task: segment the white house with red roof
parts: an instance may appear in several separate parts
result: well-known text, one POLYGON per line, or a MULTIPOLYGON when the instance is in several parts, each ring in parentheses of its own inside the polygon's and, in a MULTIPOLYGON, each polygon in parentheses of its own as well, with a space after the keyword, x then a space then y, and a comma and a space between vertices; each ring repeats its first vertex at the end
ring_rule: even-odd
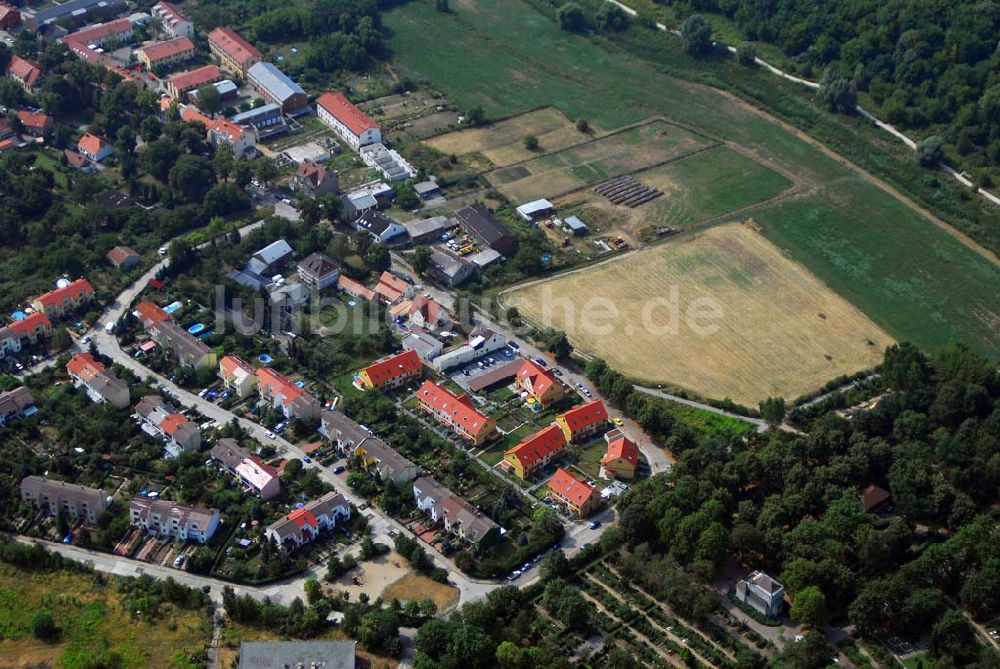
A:
POLYGON ((293 550, 314 540, 321 531, 331 529, 341 521, 349 519, 351 514, 350 504, 343 495, 333 492, 328 492, 320 498, 307 503, 268 526, 265 534, 268 539, 289 550, 293 550))
POLYGON ((161 1, 152 6, 151 15, 159 20, 161 26, 166 33, 172 37, 186 37, 190 38, 194 37, 195 32, 193 24, 188 17, 179 10, 176 6, 169 2, 161 1))
POLYGON ((88 132, 79 141, 77 145, 77 149, 80 154, 94 162, 98 163, 110 156, 114 153, 112 145, 101 137, 88 132))
POLYGON ((255 368, 240 358, 232 355, 226 355, 219 362, 219 376, 226 387, 233 390, 239 398, 243 398, 256 391, 258 380, 255 368))
POLYGON ((450 315, 443 305, 431 298, 418 294, 413 299, 407 312, 410 326, 430 330, 434 330, 448 326, 452 321, 450 315))
POLYGON ((106 369, 104 365, 89 353, 75 354, 66 365, 67 372, 77 387, 85 388, 88 395, 94 402, 99 403, 107 402, 121 409, 130 405, 130 393, 128 385, 106 369))
POLYGON ((457 396, 446 389, 430 381, 425 381, 417 393, 418 404, 421 410, 435 418, 440 423, 454 430, 459 436, 475 445, 480 445, 496 432, 496 422, 474 408, 470 399, 466 395, 457 396))
POLYGON ((0 327, 0 360, 9 354, 17 353, 21 351, 25 343, 36 344, 39 337, 51 335, 52 331, 52 323, 44 313, 35 312, 20 320, 15 321, 8 325, 0 327))
POLYGON ((342 92, 326 92, 317 99, 317 113, 320 120, 336 132, 356 151, 363 146, 382 142, 381 132, 377 123, 352 103, 348 99, 342 92))
POLYGON ((258 386, 258 391, 262 399, 270 403, 276 408, 280 409, 285 417, 291 420, 296 419, 307 421, 319 419, 321 408, 319 401, 282 374, 268 367, 257 370, 258 386))
POLYGON ((31 303, 35 311, 45 314, 49 318, 62 316, 75 310, 94 299, 95 292, 88 280, 80 278, 65 286, 46 293, 38 297, 31 303))

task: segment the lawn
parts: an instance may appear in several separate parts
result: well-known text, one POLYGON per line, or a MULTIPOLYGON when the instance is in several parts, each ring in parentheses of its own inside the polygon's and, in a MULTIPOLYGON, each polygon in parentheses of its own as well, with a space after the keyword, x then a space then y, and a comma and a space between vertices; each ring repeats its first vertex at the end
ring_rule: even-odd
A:
POLYGON ((0 565, 0 653, 4 666, 52 666, 68 669, 96 666, 90 663, 104 654, 120 656, 124 669, 147 667, 190 667, 187 657, 205 648, 211 637, 211 622, 203 611, 180 610, 169 604, 162 604, 154 621, 128 615, 112 578, 107 585, 97 585, 91 575, 64 572, 44 573, 27 572, 8 565, 0 565), (62 632, 58 640, 50 644, 37 640, 31 635, 29 623, 33 614, 42 608, 49 609, 62 632))
POLYGON ((657 165, 711 146, 712 141, 661 120, 649 123, 555 152, 488 173, 487 179, 504 194, 518 202, 524 202, 543 197, 554 197, 600 181, 657 165))
MULTIPOLYGON (((409 2, 384 15, 398 68, 429 80, 463 109, 480 106, 495 119, 552 104, 571 118, 581 117, 608 129, 660 116, 718 140, 738 145, 791 174, 815 192, 811 198, 777 206, 765 233, 836 290, 844 294, 893 335, 934 349, 946 340, 966 340, 978 351, 994 355, 1000 344, 996 295, 1000 295, 1000 270, 988 260, 965 250, 960 242, 934 226, 932 221, 807 139, 772 120, 724 92, 678 79, 598 38, 586 38, 563 32, 552 19, 520 0, 453 1, 451 14, 441 15, 430 2, 409 2), (837 257, 819 251, 816 231, 822 229, 821 238, 840 240, 837 257), (901 253, 892 254, 878 251, 905 244, 901 253), (878 260, 874 263, 838 262, 846 258, 878 260), (942 316, 929 328, 924 313, 942 316), (929 276, 928 266, 940 270, 929 276)), ((873 146, 865 164, 885 164, 895 177, 906 172, 873 146)), ((652 44, 633 46, 651 59, 661 57, 652 44)), ((826 137, 832 121, 821 116, 816 121, 826 137)), ((739 76, 745 82, 764 75, 744 69, 739 76)), ((683 57, 670 67, 684 67, 683 57)), ((778 87, 769 78, 763 86, 778 87)), ((711 64, 715 68, 738 66, 711 64)))
POLYGON ((730 398, 749 407, 771 395, 793 399, 819 388, 831 378, 877 365, 890 338, 858 310, 795 263, 789 260, 760 233, 746 224, 728 223, 677 236, 668 242, 582 270, 510 290, 500 295, 505 306, 515 306, 533 325, 565 330, 576 349, 605 358, 614 369, 647 382, 674 384, 711 398, 730 398))
POLYGON ((740 435, 755 429, 752 424, 720 414, 662 399, 660 406, 687 426, 704 436, 726 433, 740 435))
POLYGON ((955 340, 961 340, 980 353, 995 356, 1000 345, 1000 287, 996 286, 1000 271, 981 261, 976 254, 929 226, 913 226, 906 223, 906 208, 901 204, 887 208, 883 215, 856 220, 853 226, 837 225, 841 213, 819 197, 780 203, 754 214, 765 235, 794 259, 810 268, 820 279, 860 308, 896 339, 908 339, 927 349, 938 349, 955 340), (912 258, 905 272, 900 271, 899 258, 912 258))

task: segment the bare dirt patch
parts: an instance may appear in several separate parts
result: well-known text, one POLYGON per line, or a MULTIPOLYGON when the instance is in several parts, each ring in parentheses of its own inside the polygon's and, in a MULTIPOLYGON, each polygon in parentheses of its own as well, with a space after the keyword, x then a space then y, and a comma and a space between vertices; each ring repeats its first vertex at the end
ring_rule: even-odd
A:
POLYGON ((458 601, 459 593, 455 587, 435 581, 417 573, 411 572, 388 586, 382 593, 383 599, 390 600, 394 598, 402 601, 432 599, 440 612, 458 601))
POLYGON ((501 296, 506 306, 515 306, 532 322, 565 330, 575 346, 585 353, 600 356, 624 373, 647 382, 680 385, 707 397, 728 398, 750 406, 771 395, 793 399, 817 388, 830 379, 877 364, 891 338, 865 316, 748 226, 730 223, 681 235, 660 245, 588 268, 508 291, 501 296), (717 304, 721 318, 687 319, 688 309, 708 309, 717 304), (585 309, 596 310, 616 315, 584 323, 585 309), (670 328, 671 303, 678 304, 676 328, 670 328), (709 330, 699 334, 699 324, 709 330))

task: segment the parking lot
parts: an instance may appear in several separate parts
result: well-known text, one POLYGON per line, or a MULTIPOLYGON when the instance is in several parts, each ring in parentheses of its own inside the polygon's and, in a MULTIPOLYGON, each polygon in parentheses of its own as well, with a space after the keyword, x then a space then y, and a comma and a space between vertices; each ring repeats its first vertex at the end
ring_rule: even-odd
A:
POLYGON ((485 376, 493 372, 501 365, 515 361, 517 352, 508 346, 492 353, 486 354, 464 365, 454 368, 448 372, 453 380, 465 389, 477 378, 485 376))

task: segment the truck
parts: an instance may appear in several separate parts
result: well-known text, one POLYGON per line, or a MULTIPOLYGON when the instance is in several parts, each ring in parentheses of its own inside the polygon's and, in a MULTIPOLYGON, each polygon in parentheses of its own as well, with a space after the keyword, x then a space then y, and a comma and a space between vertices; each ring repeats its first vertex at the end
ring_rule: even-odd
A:
POLYGON ((115 326, 115 322, 110 322, 105 325, 104 329, 106 333, 106 334, 110 335, 114 333, 115 326))

